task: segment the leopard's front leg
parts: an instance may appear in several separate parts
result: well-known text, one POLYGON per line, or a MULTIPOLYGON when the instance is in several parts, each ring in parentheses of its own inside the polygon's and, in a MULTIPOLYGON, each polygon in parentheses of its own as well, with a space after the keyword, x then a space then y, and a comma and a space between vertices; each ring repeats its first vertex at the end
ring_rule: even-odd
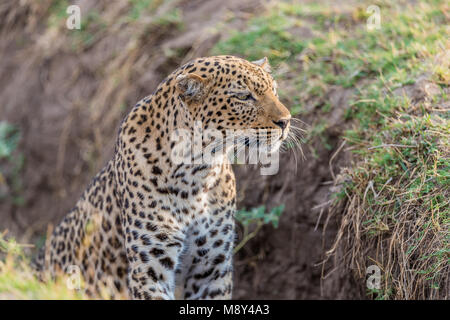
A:
POLYGON ((232 291, 232 261, 234 237, 234 222, 232 218, 228 219, 220 218, 215 220, 207 229, 205 225, 200 225, 194 229, 193 233, 198 234, 189 240, 193 247, 189 270, 186 277, 185 282, 184 299, 231 299, 232 291))
POLYGON ((161 300, 174 299, 175 283, 175 269, 178 263, 184 246, 183 241, 184 236, 180 230, 175 227, 170 227, 166 225, 156 217, 151 220, 138 217, 131 217, 128 213, 125 220, 126 240, 126 251, 129 264, 128 277, 128 286, 131 297, 135 299, 150 299, 161 300))

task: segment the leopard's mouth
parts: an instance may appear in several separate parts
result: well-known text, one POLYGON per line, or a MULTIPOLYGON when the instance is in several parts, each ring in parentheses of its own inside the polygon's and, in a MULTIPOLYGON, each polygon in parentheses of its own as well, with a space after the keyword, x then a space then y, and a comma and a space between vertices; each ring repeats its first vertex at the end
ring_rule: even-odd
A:
POLYGON ((288 130, 266 129, 251 129, 247 130, 243 130, 234 132, 229 132, 223 136, 225 137, 207 145, 206 152, 210 151, 213 154, 218 155, 223 154, 234 155, 243 153, 248 154, 252 154, 256 156, 262 153, 271 153, 276 152, 287 138, 288 134, 288 130))
POLYGON ((266 134, 263 134, 259 137, 258 137, 256 145, 262 152, 271 153, 275 152, 279 149, 283 142, 287 138, 288 132, 284 130, 269 130, 266 134))

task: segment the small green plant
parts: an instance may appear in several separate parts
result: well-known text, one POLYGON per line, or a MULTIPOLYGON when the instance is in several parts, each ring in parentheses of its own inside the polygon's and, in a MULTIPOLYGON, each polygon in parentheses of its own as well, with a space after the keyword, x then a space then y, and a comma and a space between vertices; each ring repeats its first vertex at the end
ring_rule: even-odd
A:
POLYGON ((16 127, 5 121, 1 121, 0 124, 0 159, 10 158, 12 155, 14 150, 16 150, 18 143, 20 139, 20 132, 16 127))
POLYGON ((20 177, 20 173, 23 167, 24 162, 24 158, 23 154, 17 151, 18 145, 21 137, 19 129, 13 125, 5 121, 1 121, 0 124, 0 200, 10 197, 13 203, 17 205, 21 205, 25 202, 21 195, 22 187, 22 182, 20 177))
POLYGON ((252 239, 265 224, 269 224, 271 223, 273 227, 277 228, 279 223, 279 219, 285 207, 284 205, 280 205, 267 212, 265 206, 262 206, 248 210, 245 209, 237 211, 235 215, 236 220, 243 226, 243 238, 239 244, 234 248, 234 253, 238 252, 250 239, 252 239), (250 230, 251 226, 255 226, 251 232, 250 230))
MULTIPOLYGON (((155 15, 155 19, 152 23, 157 26, 163 27, 171 25, 181 28, 182 26, 182 10, 178 8, 173 8, 168 10, 168 11, 156 16, 157 10, 164 2, 151 0, 130 0, 131 6, 128 16, 128 21, 139 21, 143 16, 148 15, 155 15)), ((171 0, 166 2, 166 4, 171 1, 175 4, 177 0, 171 0)))

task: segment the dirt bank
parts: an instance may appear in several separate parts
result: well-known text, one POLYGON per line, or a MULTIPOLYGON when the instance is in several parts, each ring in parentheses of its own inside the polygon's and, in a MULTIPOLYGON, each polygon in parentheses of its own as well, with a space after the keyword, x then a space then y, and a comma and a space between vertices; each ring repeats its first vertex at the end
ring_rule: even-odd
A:
MULTIPOLYGON (((21 137, 17 152, 24 156, 25 162, 16 179, 20 180, 20 187, 0 202, 0 230, 6 229, 23 241, 34 241, 45 233, 47 223, 57 223, 72 206, 92 177, 112 155, 115 136, 119 122, 136 101, 152 92, 161 79, 180 64, 194 57, 208 55, 212 46, 232 28, 239 29, 245 21, 263 9, 259 1, 196 1, 166 2, 144 13, 136 12, 131 3, 100 1, 81 10, 90 16, 83 30, 73 33, 65 28, 60 8, 49 0, 38 5, 30 1, 6 3, 2 16, 0 51, 0 97, 2 102, 0 118, 18 127, 21 137), (24 200, 18 203, 12 199, 18 196, 24 200)), ((330 299, 361 298, 360 285, 354 283, 348 270, 334 270, 331 264, 321 265, 324 249, 329 248, 334 240, 339 224, 338 218, 327 220, 326 207, 333 178, 341 166, 349 164, 349 154, 341 149, 341 134, 346 125, 342 117, 353 91, 335 86, 327 90, 324 97, 330 104, 333 116, 321 137, 328 141, 327 146, 318 138, 311 139, 304 148, 305 156, 288 152, 282 155, 279 174, 275 176, 261 176, 256 168, 236 166, 239 208, 265 205, 269 208, 282 204, 286 205, 279 227, 265 226, 237 255, 235 265, 235 299, 330 299)), ((324 115, 318 110, 301 119, 308 124, 318 122, 324 115)), ((303 28, 300 35, 308 37, 309 29, 303 28)))

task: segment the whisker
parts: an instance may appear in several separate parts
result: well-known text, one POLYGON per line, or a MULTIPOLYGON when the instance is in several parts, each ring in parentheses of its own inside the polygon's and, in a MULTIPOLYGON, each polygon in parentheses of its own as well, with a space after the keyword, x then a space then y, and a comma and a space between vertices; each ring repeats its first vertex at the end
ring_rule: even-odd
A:
POLYGON ((311 125, 309 125, 305 122, 298 118, 292 117, 294 118, 289 119, 292 121, 290 122, 295 122, 295 121, 300 123, 308 127, 311 125))
POLYGON ((308 131, 302 128, 291 125, 290 128, 290 129, 294 131, 298 131, 306 133, 308 131))

